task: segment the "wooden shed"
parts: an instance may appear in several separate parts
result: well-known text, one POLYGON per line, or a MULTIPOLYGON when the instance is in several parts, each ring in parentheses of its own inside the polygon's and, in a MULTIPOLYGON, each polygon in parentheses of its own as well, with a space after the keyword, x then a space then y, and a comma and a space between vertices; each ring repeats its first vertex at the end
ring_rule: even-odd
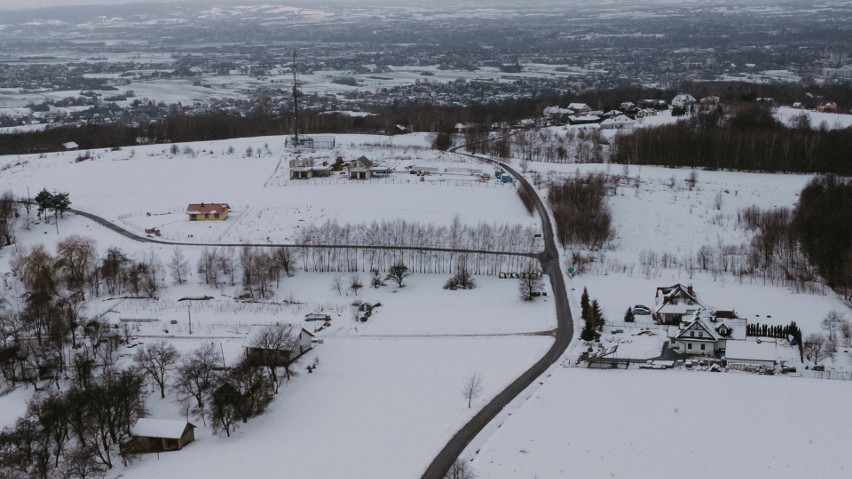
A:
POLYGON ((141 418, 131 430, 132 440, 123 447, 137 453, 174 451, 179 450, 194 440, 194 431, 197 426, 185 421, 165 420, 146 418, 141 418))

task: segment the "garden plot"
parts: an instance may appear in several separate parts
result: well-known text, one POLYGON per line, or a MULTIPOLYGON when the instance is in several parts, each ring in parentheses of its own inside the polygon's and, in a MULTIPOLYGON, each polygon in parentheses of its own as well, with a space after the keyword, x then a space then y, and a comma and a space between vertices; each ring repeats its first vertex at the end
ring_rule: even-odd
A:
MULTIPOLYGON (((518 292, 518 281, 487 276, 475 277, 478 288, 466 291, 452 291, 441 289, 447 277, 436 275, 415 275, 406 279, 406 286, 400 289, 390 284, 377 289, 368 287, 361 289, 358 296, 346 290, 350 275, 343 275, 343 294, 338 294, 332 283, 336 274, 298 272, 294 277, 284 279, 275 296, 266 302, 254 303, 234 300, 233 296, 241 288, 225 286, 219 292, 196 284, 172 286, 160 293, 158 300, 138 299, 104 302, 97 306, 100 311, 112 310, 107 316, 114 323, 124 322, 131 325, 133 335, 148 337, 189 337, 189 320, 193 321, 193 334, 214 338, 243 337, 252 324, 271 324, 282 321, 300 323, 319 337, 362 336, 453 336, 539 333, 552 330, 556 324, 555 312, 546 295, 533 302, 521 301, 518 292), (366 322, 355 320, 355 301, 365 302, 372 305, 381 304, 366 322), (330 326, 316 332, 323 322, 304 322, 305 315, 315 312, 325 313, 332 318, 330 326), (198 297, 209 294, 213 299, 205 301, 177 301, 185 297, 198 297)), ((368 283, 368 275, 360 274, 361 283, 368 283)))
POLYGON ((852 392, 852 382, 733 374, 669 371, 605 371, 556 367, 522 405, 504 414, 501 427, 486 437, 478 438, 464 454, 480 477, 494 478, 539 477, 555 478, 668 477, 673 470, 689 471, 689 476, 701 479, 721 477, 845 477, 852 466, 852 458, 846 453, 848 431, 852 424, 845 401, 830 398, 847 398, 852 392))

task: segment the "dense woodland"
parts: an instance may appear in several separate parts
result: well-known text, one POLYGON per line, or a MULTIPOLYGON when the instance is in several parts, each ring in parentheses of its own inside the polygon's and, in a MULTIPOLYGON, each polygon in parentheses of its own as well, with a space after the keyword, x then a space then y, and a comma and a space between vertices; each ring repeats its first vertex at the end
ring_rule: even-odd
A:
POLYGON ((774 119, 768 106, 750 104, 738 107, 730 116, 723 115, 720 110, 698 115, 687 121, 650 128, 642 128, 616 137, 613 147, 612 160, 617 163, 695 167, 714 169, 772 172, 810 172, 852 175, 852 129, 826 130, 812 128, 805 116, 800 117, 800 124, 793 127, 783 125, 774 119))
POLYGON ((607 191, 607 177, 602 174, 589 174, 585 176, 576 175, 560 184, 555 184, 550 187, 548 198, 556 223, 556 237, 563 246, 582 245, 592 249, 600 249, 613 235, 611 227, 611 213, 605 199, 607 191))
POLYGON ((799 241, 803 246, 811 262, 818 267, 821 275, 829 285, 848 300, 852 300, 852 179, 829 175, 814 178, 802 191, 792 224, 799 241))

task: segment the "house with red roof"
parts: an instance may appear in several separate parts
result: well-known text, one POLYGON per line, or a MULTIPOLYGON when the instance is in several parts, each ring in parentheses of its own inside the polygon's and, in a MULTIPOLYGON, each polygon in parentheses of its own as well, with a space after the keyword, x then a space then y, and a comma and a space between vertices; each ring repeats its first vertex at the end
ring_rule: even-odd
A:
POLYGON ((228 218, 230 207, 227 203, 194 203, 187 206, 186 213, 190 221, 223 220, 228 218))

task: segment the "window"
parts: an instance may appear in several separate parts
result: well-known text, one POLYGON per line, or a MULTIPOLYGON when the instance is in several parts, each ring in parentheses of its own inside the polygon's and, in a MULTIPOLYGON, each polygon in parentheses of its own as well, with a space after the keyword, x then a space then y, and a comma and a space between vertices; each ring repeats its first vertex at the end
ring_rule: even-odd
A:
POLYGON ((703 352, 705 349, 706 344, 705 346, 705 344, 701 344, 701 348, 700 348, 703 352))
POLYGON ((699 337, 703 337, 703 332, 700 331, 699 333, 699 337))
POLYGON ((693 345, 691 344, 693 343, 689 343, 687 346, 687 349, 691 350, 693 345))
POLYGON ((690 337, 695 337, 695 333, 694 331, 690 331, 690 337))
POLYGON ((197 214, 190 214, 190 220, 193 221, 197 220, 197 214))
POLYGON ((209 219, 210 218, 210 214, 208 213, 205 214, 205 219, 209 219))
POLYGON ((219 213, 214 213, 213 217, 215 218, 213 219, 219 219, 220 215, 219 213))

